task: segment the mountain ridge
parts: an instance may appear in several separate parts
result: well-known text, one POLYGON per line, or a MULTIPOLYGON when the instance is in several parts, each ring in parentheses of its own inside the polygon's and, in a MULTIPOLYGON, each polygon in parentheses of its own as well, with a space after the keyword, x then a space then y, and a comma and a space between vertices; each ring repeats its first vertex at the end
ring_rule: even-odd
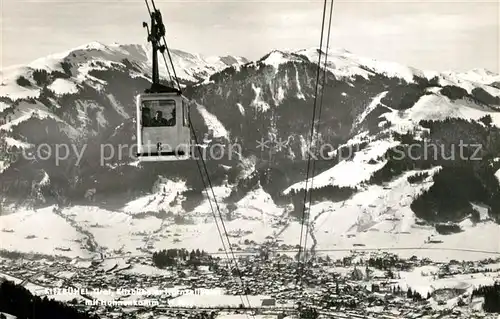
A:
MULTIPOLYGON (((77 85, 92 79, 92 77, 87 77, 90 67, 87 62, 105 61, 112 64, 116 63, 123 64, 134 72, 136 76, 143 77, 151 72, 151 49, 147 46, 136 44, 117 44, 106 45, 99 42, 92 42, 66 51, 52 54, 46 57, 37 59, 27 64, 16 65, 5 68, 2 72, 3 84, 0 88, 0 96, 16 99, 23 97, 37 97, 38 93, 30 92, 35 95, 25 95, 15 96, 5 88, 14 85, 21 75, 30 82, 37 82, 30 78, 35 71, 45 71, 49 73, 56 72, 65 74, 69 72, 78 73, 74 78, 77 85), (72 66, 76 65, 80 68, 76 70, 67 70, 72 66)), ((221 57, 207 57, 175 49, 170 52, 175 64, 181 64, 184 68, 179 68, 182 72, 177 74, 181 82, 197 82, 209 73, 236 63, 247 63, 246 58, 229 56, 221 57)), ((160 75, 164 78, 168 75, 164 63, 160 60, 160 75)), ((94 69, 100 69, 98 64, 94 69)))

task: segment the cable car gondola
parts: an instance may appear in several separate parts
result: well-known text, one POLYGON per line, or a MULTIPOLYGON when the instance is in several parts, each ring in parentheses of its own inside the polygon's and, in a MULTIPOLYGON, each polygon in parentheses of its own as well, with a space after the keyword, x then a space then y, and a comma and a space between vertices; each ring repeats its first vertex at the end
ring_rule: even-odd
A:
POLYGON ((155 90, 151 93, 144 93, 137 96, 136 106, 137 114, 137 134, 138 152, 137 156, 140 161, 163 161, 186 160, 191 158, 191 138, 189 122, 189 115, 188 100, 182 95, 180 91, 169 87, 164 87, 163 91, 155 90))
MULTIPOLYGON (((148 30, 148 41, 152 43, 152 87, 136 97, 137 149, 137 159, 142 162, 159 161, 171 161, 192 159, 192 145, 189 118, 189 100, 183 96, 177 80, 178 88, 162 85, 159 80, 158 59, 158 50, 163 54, 167 45, 161 45, 160 39, 164 40, 165 28, 159 10, 154 9, 151 13, 151 30, 148 30)), ((144 21, 143 26, 149 27, 144 21)))

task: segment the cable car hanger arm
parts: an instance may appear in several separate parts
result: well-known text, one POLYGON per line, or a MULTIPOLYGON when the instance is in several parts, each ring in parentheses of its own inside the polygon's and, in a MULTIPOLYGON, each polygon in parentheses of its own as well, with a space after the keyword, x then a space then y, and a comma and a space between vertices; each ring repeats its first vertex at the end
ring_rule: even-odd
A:
POLYGON ((155 6, 153 0, 152 1, 153 11, 151 11, 147 0, 145 0, 146 5, 151 18, 151 24, 149 29, 147 23, 143 21, 143 25, 147 30, 148 35, 147 39, 152 45, 152 84, 150 89, 146 90, 146 93, 176 93, 181 94, 181 90, 179 82, 176 75, 175 76, 177 82, 178 88, 162 85, 160 82, 158 56, 158 51, 160 51, 163 56, 168 72, 168 66, 164 55, 165 49, 169 56, 172 67, 175 71, 170 54, 170 53, 166 44, 165 35, 165 27, 163 22, 161 13, 155 6), (160 44, 163 38, 164 45, 160 44))

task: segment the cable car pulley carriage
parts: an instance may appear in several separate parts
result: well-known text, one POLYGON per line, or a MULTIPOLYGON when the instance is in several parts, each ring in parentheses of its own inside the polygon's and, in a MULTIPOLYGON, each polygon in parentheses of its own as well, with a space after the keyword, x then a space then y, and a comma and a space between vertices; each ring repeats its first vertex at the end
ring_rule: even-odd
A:
MULTIPOLYGON (((152 43, 152 83, 151 88, 138 95, 136 101, 137 144, 138 150, 137 155, 138 161, 171 161, 192 159, 192 144, 189 119, 189 100, 182 95, 180 86, 177 80, 178 88, 162 85, 159 80, 158 55, 158 50, 162 53, 168 49, 164 40, 165 30, 160 11, 155 8, 153 2, 153 11, 149 10, 151 17, 151 30, 148 29, 148 41, 152 43), (160 44, 163 38, 165 45, 160 44)), ((143 22, 143 26, 148 28, 147 22, 143 22)), ((170 59, 173 68, 172 60, 170 59)))

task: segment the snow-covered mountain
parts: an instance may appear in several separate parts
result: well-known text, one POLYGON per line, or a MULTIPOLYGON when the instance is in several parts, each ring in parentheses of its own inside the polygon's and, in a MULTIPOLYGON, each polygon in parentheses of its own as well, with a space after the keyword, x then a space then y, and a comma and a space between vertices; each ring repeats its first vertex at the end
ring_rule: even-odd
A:
MULTIPOLYGON (((395 235, 401 245, 440 245, 429 242, 429 237, 451 234, 438 239, 451 246, 491 245, 494 250, 499 226, 493 222, 500 220, 500 187, 495 175, 500 166, 497 156, 500 145, 500 102, 499 75, 478 69, 463 73, 425 71, 393 63, 364 58, 343 50, 329 51, 321 115, 314 151, 323 155, 315 164, 313 203, 309 215, 311 226, 310 243, 316 247, 330 248, 334 245, 345 247, 368 242, 375 247, 397 245, 395 235), (471 234, 482 234, 486 237, 476 242, 466 241, 471 234)), ((125 252, 144 246, 159 248, 174 244, 187 246, 208 245, 210 251, 219 248, 211 213, 196 164, 192 162, 137 165, 130 156, 135 137, 134 96, 149 86, 149 56, 147 48, 131 45, 93 44, 6 70, 0 92, 0 119, 5 116, 7 123, 0 125, 2 148, 5 154, 0 164, 5 211, 15 211, 14 203, 24 211, 1 217, 5 225, 1 240, 13 249, 29 250, 29 239, 19 239, 20 222, 39 224, 41 219, 52 222, 33 236, 48 237, 44 245, 45 253, 52 251, 62 240, 73 241, 87 238, 87 244, 73 248, 71 254, 82 254, 100 248, 125 252), (15 157, 21 150, 36 151, 45 143, 63 152, 62 145, 71 145, 67 158, 56 162, 54 153, 46 159, 15 157), (27 206, 57 205, 34 214, 27 206), (176 237, 166 230, 177 222, 176 237), (67 230, 50 237, 53 227, 67 230)), ((319 49, 314 48, 292 51, 275 50, 253 63, 239 57, 208 58, 172 50, 177 73, 185 86, 185 95, 192 100, 192 120, 198 136, 210 144, 241 145, 241 152, 231 161, 207 161, 210 176, 229 228, 241 246, 274 238, 293 246, 299 243, 297 216, 301 211, 319 49), (281 142, 273 151, 259 149, 256 142, 262 139, 269 140, 271 145, 281 142)), ((34 230, 23 226, 23 234, 34 230)))
MULTIPOLYGON (((107 45, 97 42, 93 42, 71 50, 38 59, 26 65, 20 65, 4 68, 1 96, 14 100, 31 97, 36 98, 42 95, 40 89, 47 85, 54 94, 62 95, 76 92, 81 86, 91 84, 98 89, 102 89, 104 83, 102 79, 92 77, 92 72, 113 68, 128 67, 131 78, 139 77, 147 79, 146 75, 151 73, 151 47, 140 45, 121 45, 117 44, 107 45), (15 85, 21 75, 33 84, 31 88, 27 85, 15 85), (64 74, 72 73, 69 81, 62 81, 60 77, 65 78, 64 74), (44 71, 53 76, 44 78, 39 73, 44 71), (43 80, 53 79, 49 84, 43 80)), ((183 84, 196 82, 231 65, 248 63, 244 57, 220 56, 205 57, 178 50, 171 50, 171 56, 176 68, 177 76, 183 84)), ((166 68, 160 57, 160 75, 166 79, 173 71, 166 68)))

